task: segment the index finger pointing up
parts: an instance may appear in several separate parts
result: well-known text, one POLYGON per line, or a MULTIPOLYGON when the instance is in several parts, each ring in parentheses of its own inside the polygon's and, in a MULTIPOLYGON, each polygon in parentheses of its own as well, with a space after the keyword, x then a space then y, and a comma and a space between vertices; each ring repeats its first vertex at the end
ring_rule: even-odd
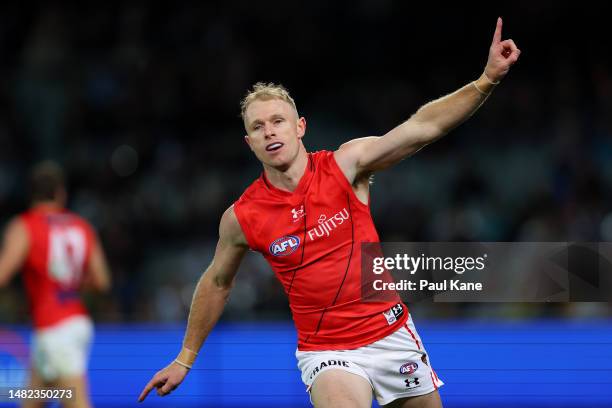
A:
POLYGON ((502 21, 501 17, 498 17, 497 22, 497 23, 493 39, 493 43, 496 44, 500 42, 501 42, 502 32, 502 21))

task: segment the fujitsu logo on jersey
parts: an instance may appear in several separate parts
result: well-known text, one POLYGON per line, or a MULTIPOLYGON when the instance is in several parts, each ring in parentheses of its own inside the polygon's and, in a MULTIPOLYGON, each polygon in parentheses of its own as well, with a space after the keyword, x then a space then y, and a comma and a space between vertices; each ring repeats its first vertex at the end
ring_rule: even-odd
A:
POLYGON ((308 238, 312 241, 318 238, 324 237, 328 237, 332 231, 349 219, 349 213, 347 209, 343 208, 342 210, 332 216, 328 218, 325 214, 321 214, 318 220, 319 225, 307 231, 308 238))
POLYGON ((270 253, 275 256, 287 256, 291 254, 299 247, 300 243, 299 237, 292 235, 288 235, 277 239, 270 244, 269 249, 270 253))

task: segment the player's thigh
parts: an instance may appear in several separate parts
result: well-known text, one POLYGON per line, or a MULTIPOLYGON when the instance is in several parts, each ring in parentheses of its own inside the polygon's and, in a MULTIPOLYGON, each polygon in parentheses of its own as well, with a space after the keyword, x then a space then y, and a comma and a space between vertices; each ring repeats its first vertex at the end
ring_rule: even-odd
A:
POLYGON ((311 399, 315 408, 370 408, 372 404, 372 390, 371 386, 367 380, 360 376, 343 370, 335 369, 330 369, 318 375, 311 389, 311 399))
MULTIPOLYGON (((42 377, 35 368, 32 368, 31 371, 29 387, 32 390, 41 389, 47 386, 47 384, 42 377)), ((42 408, 45 406, 45 402, 40 400, 34 400, 24 399, 21 408, 42 408)))
POLYGON ((442 408, 442 404, 439 392, 436 390, 430 393, 413 397, 403 398, 398 399, 389 404, 384 406, 384 408, 442 408))
POLYGON ((62 406, 65 408, 87 408, 92 407, 89 398, 89 393, 87 380, 85 375, 79 375, 81 376, 61 377, 54 382, 54 387, 61 390, 72 390, 72 398, 67 398, 61 401, 62 406))

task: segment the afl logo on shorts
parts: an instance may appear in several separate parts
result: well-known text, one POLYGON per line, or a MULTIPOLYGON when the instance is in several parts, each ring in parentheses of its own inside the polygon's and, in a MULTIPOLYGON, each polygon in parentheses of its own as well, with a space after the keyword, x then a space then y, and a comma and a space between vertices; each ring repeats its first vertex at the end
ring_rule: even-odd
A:
POLYGON ((277 239, 271 243, 269 249, 270 253, 274 256, 287 256, 291 254, 299 247, 300 243, 300 239, 296 236, 292 235, 288 235, 277 239))
POLYGON ((402 365, 399 370, 400 374, 405 374, 409 375, 415 373, 418 368, 418 364, 414 362, 409 362, 402 365))

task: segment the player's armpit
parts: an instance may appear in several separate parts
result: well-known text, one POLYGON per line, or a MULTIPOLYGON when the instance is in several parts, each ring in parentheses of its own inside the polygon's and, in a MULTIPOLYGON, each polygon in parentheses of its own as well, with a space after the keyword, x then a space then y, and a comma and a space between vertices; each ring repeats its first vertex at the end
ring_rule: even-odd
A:
POLYGON ((342 171, 347 179, 352 184, 360 177, 360 160, 364 153, 368 148, 370 144, 380 138, 377 136, 370 136, 368 137, 358 138, 349 141, 341 145, 334 153, 334 157, 339 167, 342 171))
POLYGON ((29 237, 25 226, 19 218, 14 218, 9 224, 5 232, 2 247, 0 254, 0 287, 5 286, 22 266, 27 256, 29 248, 29 237))

